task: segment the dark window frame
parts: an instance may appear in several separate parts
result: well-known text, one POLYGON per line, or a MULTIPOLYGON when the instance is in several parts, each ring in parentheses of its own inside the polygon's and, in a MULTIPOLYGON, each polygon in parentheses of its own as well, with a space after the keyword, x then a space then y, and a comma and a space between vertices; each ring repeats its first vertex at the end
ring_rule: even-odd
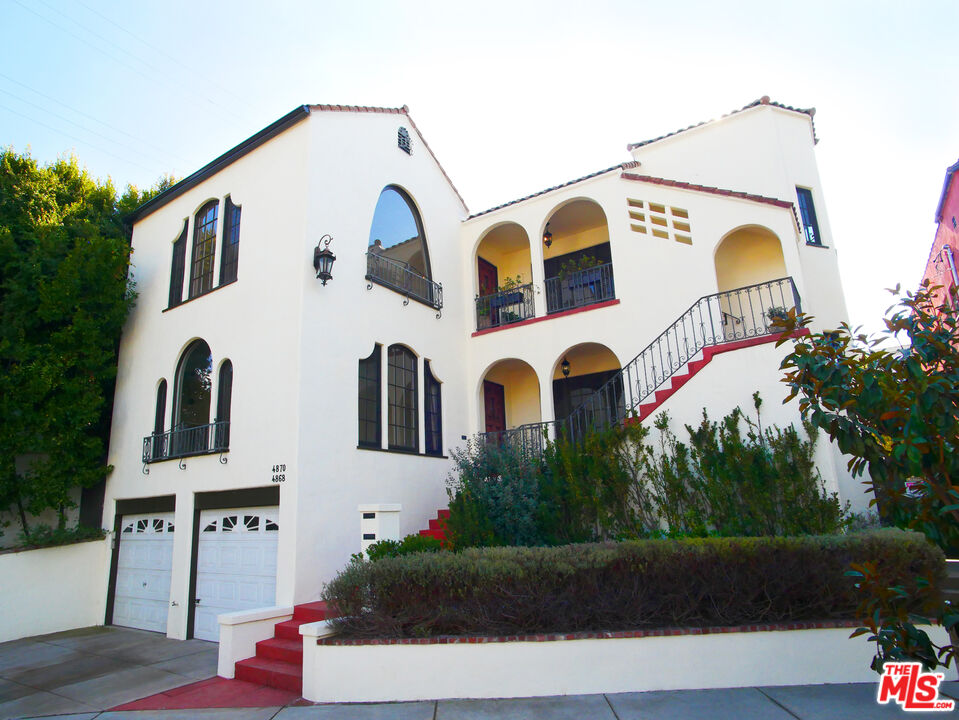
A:
POLYGON ((382 398, 381 394, 382 380, 382 346, 378 342, 369 356, 358 361, 358 447, 378 449, 382 447, 382 398))
POLYGON ((239 236, 242 206, 235 205, 229 195, 225 199, 224 221, 220 260, 219 285, 224 285, 236 280, 238 271, 239 236))
POLYGON ((389 449, 419 453, 418 360, 416 354, 405 345, 395 344, 388 347, 388 371, 387 375, 388 393, 388 416, 387 420, 389 449))
POLYGON ((215 199, 207 202, 198 210, 194 217, 193 247, 191 256, 189 298, 193 299, 214 290, 213 280, 216 250, 216 231, 219 212, 219 200, 215 199))
POLYGON ((232 407, 232 394, 234 374, 233 365, 231 359, 225 359, 221 364, 218 374, 217 391, 216 420, 217 424, 216 431, 216 448, 228 448, 230 439, 230 426, 232 407))
POLYGON ((185 268, 185 254, 189 219, 184 219, 183 227, 181 233, 173 244, 169 293, 168 298, 168 307, 172 308, 182 303, 185 268))
POLYGON ((797 186, 796 189, 804 235, 807 245, 822 246, 823 244, 813 199, 812 190, 810 189, 797 186))
POLYGON ((443 455, 442 438, 442 401, 441 384, 435 377, 432 372, 430 361, 425 359, 424 364, 424 414, 425 436, 425 455, 443 455))

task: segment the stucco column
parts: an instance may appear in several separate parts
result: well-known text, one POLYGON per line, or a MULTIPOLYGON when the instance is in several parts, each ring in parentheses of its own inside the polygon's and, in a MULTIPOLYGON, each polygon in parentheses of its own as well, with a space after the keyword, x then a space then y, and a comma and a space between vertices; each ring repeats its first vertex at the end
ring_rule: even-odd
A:
POLYGON ((174 536, 167 624, 167 634, 169 638, 183 640, 187 638, 187 625, 189 609, 192 599, 189 595, 190 574, 191 570, 194 515, 194 492, 190 489, 176 493, 174 521, 175 529, 174 536))
POLYGON ((535 228, 531 229, 528 223, 523 225, 529 238, 532 281, 534 288, 534 300, 535 316, 540 317, 545 316, 547 311, 544 279, 542 233, 535 228))
MULTIPOLYGON (((537 378, 539 382, 540 390, 540 405, 541 421, 548 422, 555 420, 552 386, 551 366, 545 369, 541 368, 536 370, 537 378)), ((551 439, 555 439, 556 434, 555 427, 551 425, 548 429, 548 434, 551 439)), ((544 313, 545 311, 545 298, 544 300, 544 313)))

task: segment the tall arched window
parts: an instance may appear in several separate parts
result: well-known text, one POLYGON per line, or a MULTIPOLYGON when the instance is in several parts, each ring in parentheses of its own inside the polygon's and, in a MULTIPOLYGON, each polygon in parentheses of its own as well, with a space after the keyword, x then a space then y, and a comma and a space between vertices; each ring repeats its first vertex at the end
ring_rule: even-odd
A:
POLYGON ((167 383, 165 379, 161 379, 157 389, 153 436, 150 442, 149 457, 155 460, 162 459, 166 454, 166 448, 167 444, 164 436, 165 422, 165 411, 167 395, 167 383))
POLYGON ((195 340, 190 344, 181 357, 177 370, 176 379, 173 423, 175 428, 180 429, 208 425, 210 421, 210 414, 212 379, 212 354, 206 342, 202 340, 195 340))
POLYGON ((442 308, 442 286, 432 281, 430 261, 427 244, 420 216, 411 198, 401 189, 393 185, 385 187, 379 196, 370 230, 367 258, 367 279, 438 309, 442 308))
POLYGON ((433 374, 430 363, 427 359, 424 363, 424 377, 425 431, 425 453, 432 455, 442 455, 442 413, 441 384, 433 374))
POLYGON ((218 378, 217 411, 216 420, 217 424, 215 437, 216 441, 216 449, 225 449, 229 447, 230 425, 232 396, 233 368, 231 360, 227 360, 221 365, 218 378))
POLYGON ((372 352, 367 358, 359 360, 358 385, 358 446, 363 447, 381 448, 380 396, 381 380, 381 345, 375 344, 372 352))
POLYGON ((196 213, 194 224, 194 235, 191 268, 191 277, 189 297, 193 298, 210 291, 213 286, 213 279, 217 217, 219 204, 217 200, 211 200, 196 213))
POLYGON ((187 241, 188 225, 188 221, 185 219, 181 233, 177 239, 173 244, 173 250, 171 266, 171 274, 168 301, 168 306, 172 308, 178 305, 182 302, 182 297, 185 267, 185 253, 187 241))
POLYGON ((225 200, 224 227, 221 254, 221 260, 219 284, 224 285, 237 279, 241 207, 233 203, 231 197, 227 196, 225 200))
POLYGON ((417 359, 413 352, 401 345, 391 345, 388 351, 388 417, 389 449, 418 452, 418 406, 417 359))

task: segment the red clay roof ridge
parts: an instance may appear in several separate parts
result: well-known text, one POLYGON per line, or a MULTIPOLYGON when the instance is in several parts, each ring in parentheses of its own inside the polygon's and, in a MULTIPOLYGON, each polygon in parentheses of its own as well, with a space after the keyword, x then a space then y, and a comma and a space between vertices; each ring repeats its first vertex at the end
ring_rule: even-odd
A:
POLYGON ((815 131, 814 118, 816 111, 815 107, 807 108, 797 108, 771 100, 767 94, 741 108, 736 109, 717 118, 700 122, 648 140, 628 144, 626 150, 630 151, 688 131, 740 113, 761 105, 767 105, 789 111, 807 115, 813 124, 813 133, 814 143, 819 143, 815 131))

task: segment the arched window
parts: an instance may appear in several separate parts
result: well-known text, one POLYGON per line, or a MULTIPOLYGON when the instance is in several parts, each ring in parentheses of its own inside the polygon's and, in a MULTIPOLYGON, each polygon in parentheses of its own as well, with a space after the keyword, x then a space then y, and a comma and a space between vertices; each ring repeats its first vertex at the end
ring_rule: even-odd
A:
POLYGON ((433 375, 430 363, 427 359, 424 363, 425 417, 425 453, 431 455, 442 455, 442 417, 441 384, 433 375))
POLYGON ((178 305, 182 302, 182 298, 185 267, 185 252, 187 239, 188 225, 188 221, 185 219, 181 233, 177 239, 173 244, 173 250, 169 293, 168 302, 168 307, 174 307, 178 305))
POLYGON ((381 424, 380 420, 381 400, 381 346, 376 344, 372 352, 367 358, 359 360, 358 385, 358 446, 363 447, 381 448, 381 424))
POLYGON ((165 379, 161 379, 157 389, 154 427, 153 436, 150 440, 149 451, 144 453, 152 460, 158 460, 163 458, 166 454, 167 440, 164 436, 165 422, 165 411, 167 395, 167 383, 165 379))
POLYGON ((379 196, 370 230, 367 258, 367 279, 389 288, 438 309, 442 308, 442 286, 432 281, 429 253, 421 219, 413 201, 404 191, 394 186, 387 186, 379 196))
POLYGON ((233 204, 231 197, 227 196, 225 200, 224 228, 222 244, 219 286, 237 280, 239 241, 241 207, 233 204))
POLYGON ((175 429, 181 429, 208 425, 210 421, 210 414, 212 379, 212 354, 206 342, 202 340, 194 340, 184 352, 178 365, 176 377, 173 423, 175 429))
POLYGON ((394 186, 387 186, 381 193, 377 203, 370 231, 369 242, 369 251, 405 265, 426 278, 431 278, 427 247, 420 217, 411 198, 399 188, 394 186))
POLYGON ((210 291, 213 286, 213 276, 215 253, 216 229, 218 209, 218 200, 212 200, 203 206, 196 214, 194 224, 194 235, 191 268, 191 277, 189 297, 193 298, 210 291))
POLYGON ((401 345, 391 345, 388 350, 388 419, 389 449, 418 452, 418 412, 417 395, 418 391, 417 374, 417 358, 409 349, 401 345))
POLYGON ((154 434, 158 435, 164 433, 165 421, 165 411, 167 392, 167 383, 165 379, 161 379, 157 391, 155 414, 154 434))
POLYGON ((232 396, 233 368, 231 360, 225 360, 220 368, 218 382, 216 429, 215 437, 216 443, 216 449, 225 449, 229 447, 230 425, 232 396))

